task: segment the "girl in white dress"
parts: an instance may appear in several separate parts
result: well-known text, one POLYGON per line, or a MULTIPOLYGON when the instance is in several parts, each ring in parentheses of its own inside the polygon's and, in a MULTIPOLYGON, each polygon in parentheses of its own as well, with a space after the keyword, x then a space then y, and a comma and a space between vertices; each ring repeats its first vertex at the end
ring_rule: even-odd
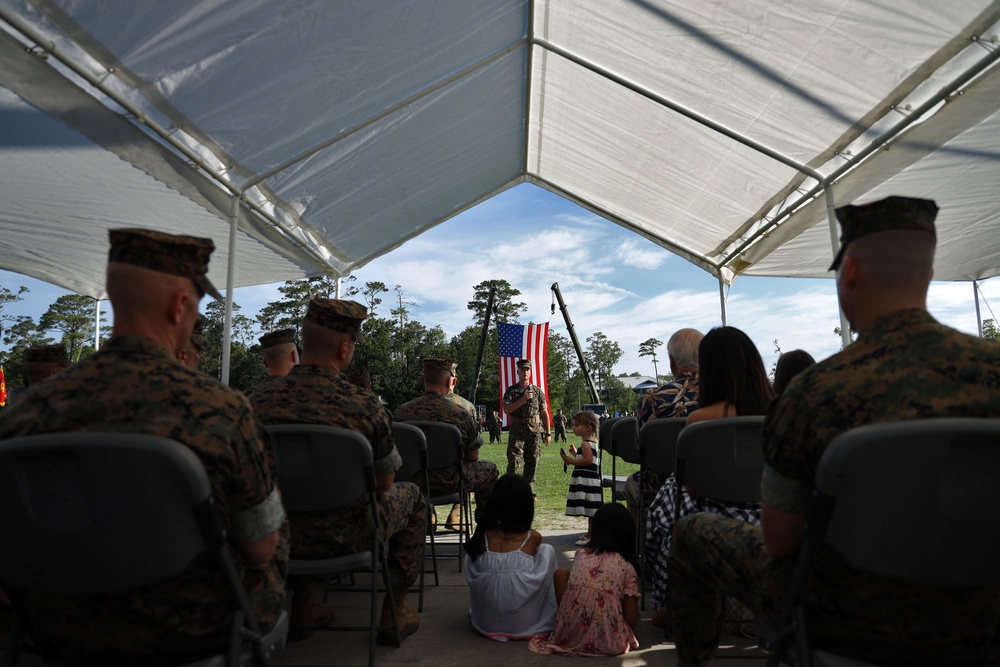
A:
POLYGON ((494 640, 528 639, 537 634, 551 632, 554 626, 557 606, 552 577, 556 569, 556 553, 551 545, 541 543, 542 536, 531 528, 534 514, 534 502, 530 485, 521 475, 507 474, 500 478, 478 521, 477 527, 469 542, 465 559, 465 570, 470 589, 470 616, 473 627, 482 634, 494 640))

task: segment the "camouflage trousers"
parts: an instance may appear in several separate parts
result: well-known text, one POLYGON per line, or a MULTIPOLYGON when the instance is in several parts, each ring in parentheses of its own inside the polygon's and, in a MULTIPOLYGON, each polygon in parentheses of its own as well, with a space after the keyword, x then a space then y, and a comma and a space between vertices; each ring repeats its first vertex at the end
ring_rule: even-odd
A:
POLYGON ((566 427, 564 426, 558 425, 554 427, 554 442, 560 442, 558 441, 566 442, 566 427))
POLYGON ((728 595, 739 599, 760 614, 772 628, 779 620, 783 596, 768 598, 761 594, 766 576, 788 572, 786 581, 790 580, 792 559, 774 559, 764 551, 762 530, 745 522, 717 515, 698 513, 682 518, 674 528, 668 561, 668 570, 673 603, 670 615, 672 620, 679 667, 707 665, 716 651, 723 628, 724 596, 728 595))
POLYGON ((543 441, 543 434, 530 431, 526 426, 512 425, 509 432, 507 451, 507 459, 508 463, 507 474, 522 474, 529 483, 533 483, 537 463, 541 453, 541 445, 543 441))
MULTIPOLYGON (((475 494, 477 507, 485 507, 496 485, 499 474, 496 464, 490 461, 479 460, 477 461, 463 461, 463 473, 465 488, 475 494)), ((434 496, 456 493, 459 489, 456 467, 450 467, 441 469, 429 470, 427 474, 430 494, 434 496)))
MULTIPOLYGON (((994 586, 975 589, 966 587, 918 586, 901 581, 868 575, 853 570, 830 550, 819 549, 803 595, 806 622, 812 647, 827 648, 846 655, 892 665, 947 664, 981 659, 1000 619, 1000 591, 994 586)), ((674 605, 672 613, 679 667, 707 665, 716 650, 722 629, 723 595, 729 595, 743 602, 774 629, 777 625, 796 559, 771 557, 765 550, 762 530, 743 521, 711 514, 694 514, 681 519, 675 527, 668 563, 674 605)))
MULTIPOLYGON (((409 482, 396 482, 378 498, 379 519, 383 535, 388 542, 388 553, 387 557, 390 580, 394 588, 409 587, 416 579, 423 556, 426 516, 426 510, 422 493, 417 485, 409 482)), ((344 510, 338 511, 335 515, 323 514, 291 515, 292 543, 292 558, 307 559, 319 559, 367 550, 371 547, 374 528, 370 515, 367 497, 363 497, 344 510)))

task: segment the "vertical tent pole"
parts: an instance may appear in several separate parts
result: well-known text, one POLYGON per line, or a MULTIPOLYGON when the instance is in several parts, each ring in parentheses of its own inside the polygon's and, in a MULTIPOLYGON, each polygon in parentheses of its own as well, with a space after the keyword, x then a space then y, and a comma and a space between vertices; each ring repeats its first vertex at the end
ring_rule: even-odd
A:
POLYGON ((223 346, 222 366, 220 379, 223 384, 229 384, 231 353, 232 308, 234 297, 233 288, 235 267, 239 204, 242 195, 234 196, 232 198, 232 210, 229 240, 229 248, 227 268, 227 280, 224 315, 223 346))
POLYGON ((974 279, 972 282, 974 293, 975 308, 976 312, 979 338, 983 338, 983 325, 981 315, 979 300, 978 281, 974 279))
POLYGON ((341 298, 342 277, 338 276, 335 282, 335 298, 340 301, 341 298))
POLYGON ((719 282, 720 297, 721 317, 722 325, 727 327, 727 319, 726 300, 724 288, 724 281, 720 272, 718 276, 719 282))
MULTIPOLYGON (((100 347, 100 326, 101 312, 100 299, 95 299, 95 324, 94 347, 95 353, 100 347)), ((977 313, 978 311, 978 303, 977 305, 977 313)))
MULTIPOLYGON (((835 202, 831 188, 827 187, 824 192, 827 206, 828 219, 831 238, 832 256, 835 257, 839 251, 840 246, 835 209, 835 202)), ((840 320, 842 346, 845 350, 852 342, 850 329, 850 325, 842 309, 840 309, 838 299, 838 309, 840 320)))

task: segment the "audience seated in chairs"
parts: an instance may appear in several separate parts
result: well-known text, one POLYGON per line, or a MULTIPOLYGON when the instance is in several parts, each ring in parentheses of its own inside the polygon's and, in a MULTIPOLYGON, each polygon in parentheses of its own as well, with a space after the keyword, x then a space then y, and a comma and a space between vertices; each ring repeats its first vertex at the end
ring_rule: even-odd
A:
MULTIPOLYGON (((209 257, 214 247, 211 240, 135 229, 112 229, 106 288, 115 314, 112 339, 90 358, 27 390, 16 408, 0 415, 0 440, 28 434, 86 431, 138 433, 172 438, 191 449, 203 463, 225 525, 251 606, 265 632, 276 622, 284 595, 284 581, 288 550, 288 529, 274 477, 274 462, 266 435, 254 417, 244 396, 208 376, 180 366, 175 356, 188 341, 203 294, 219 295, 206 278, 209 257)), ((24 602, 31 626, 68 661, 104 663, 127 661, 151 664, 168 653, 182 662, 186 651, 198 656, 208 649, 227 646, 231 599, 222 573, 210 560, 197 559, 181 576, 139 589, 99 595, 30 594, 24 602)))
MULTIPOLYGON (((925 309, 936 243, 934 223, 937 207, 931 200, 892 197, 866 205, 842 207, 836 211, 842 227, 841 250, 833 262, 840 306, 860 339, 839 353, 799 374, 767 411, 763 432, 762 528, 721 516, 701 514, 686 517, 676 525, 668 566, 675 611, 674 627, 679 666, 707 665, 717 648, 721 626, 717 612, 723 594, 738 597, 773 627, 777 623, 797 553, 803 541, 805 514, 813 499, 818 462, 827 447, 843 432, 867 424, 939 417, 996 417, 1000 412, 1000 344, 966 335, 938 323, 925 309)), ((974 589, 911 583, 852 570, 839 554, 826 549, 814 559, 805 596, 804 617, 815 648, 829 647, 852 658, 887 664, 937 664, 976 661, 996 633, 1000 616, 1000 592, 993 586, 974 589)))
MULTIPOLYGON (((706 334, 699 345, 700 379, 698 409, 687 416, 687 424, 718 418, 763 414, 773 395, 759 352, 747 335, 736 327, 718 327, 706 334)), ((667 572, 667 557, 674 527, 677 492, 675 479, 672 474, 662 486, 651 506, 647 521, 645 553, 653 575, 652 601, 655 611, 652 622, 659 627, 666 627, 670 594, 667 572)), ((759 523, 760 505, 755 503, 726 504, 699 498, 688 489, 681 489, 680 517, 697 512, 709 512, 753 523, 759 523)))
MULTIPOLYGON (((447 397, 452 388, 451 381, 453 364, 449 359, 427 358, 423 360, 422 382, 425 390, 422 395, 398 407, 394 413, 394 421, 416 421, 425 420, 452 424, 460 430, 464 447, 464 457, 462 469, 466 490, 475 493, 477 508, 487 504, 498 477, 498 468, 493 462, 480 459, 479 452, 482 442, 478 420, 474 415, 447 397)), ((457 492, 460 486, 456 468, 450 466, 446 468, 429 470, 427 474, 431 496, 438 496, 457 492)), ((446 521, 446 529, 458 530, 461 523, 461 504, 454 504, 446 521)))
MULTIPOLYGON (((360 322, 367 316, 364 306, 351 301, 314 298, 310 303, 302 327, 303 361, 284 377, 274 379, 254 389, 249 396, 255 413, 265 425, 314 424, 349 428, 366 437, 372 448, 378 487, 382 529, 388 541, 388 558, 394 603, 399 621, 400 638, 404 638, 419 628, 419 612, 405 604, 408 589, 416 580, 423 556, 425 509, 422 494, 416 484, 394 481, 394 474, 402 462, 393 442, 390 418, 375 393, 356 386, 341 377, 341 371, 351 364, 357 343, 364 341, 360 322)), ((326 558, 368 550, 374 528, 360 498, 353 510, 332 515, 292 515, 293 557, 297 559, 326 558)), ((313 582, 304 579, 294 583, 290 639, 307 637, 306 626, 320 626, 333 620, 332 608, 316 600, 313 582)), ((396 644, 389 595, 383 605, 377 642, 383 645, 396 644)))
MULTIPOLYGON (((640 398, 636 411, 635 432, 635 443, 638 450, 642 427, 652 419, 686 417, 697 408, 699 385, 698 347, 703 337, 697 330, 686 328, 677 331, 668 340, 667 347, 670 372, 675 377, 673 381, 648 392, 640 398)), ((642 510, 650 505, 664 481, 649 470, 640 484, 639 473, 633 473, 626 482, 623 492, 629 510, 637 521, 643 516, 640 511, 640 495, 642 510)))

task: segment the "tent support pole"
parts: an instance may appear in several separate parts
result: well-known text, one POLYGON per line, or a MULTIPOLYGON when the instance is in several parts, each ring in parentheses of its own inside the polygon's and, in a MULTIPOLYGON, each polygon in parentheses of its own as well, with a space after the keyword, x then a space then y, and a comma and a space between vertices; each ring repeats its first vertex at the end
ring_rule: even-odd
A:
MULTIPOLYGON (((824 191, 826 203, 831 240, 832 254, 835 258, 839 251, 840 245, 836 215, 834 195, 831 188, 827 187, 824 191)), ((850 326, 845 314, 838 304, 838 309, 840 320, 840 327, 842 343, 842 348, 846 349, 852 342, 850 326)))
POLYGON ((232 197, 232 209, 227 267, 227 279, 224 316, 221 380, 223 384, 229 385, 231 353, 231 341, 232 313, 234 297, 234 287, 233 289, 236 254, 236 246, 239 212, 239 203, 242 195, 232 197))
POLYGON ((726 300, 724 287, 726 287, 720 271, 718 276, 719 286, 721 317, 722 326, 727 326, 727 319, 726 300))
MULTIPOLYGON (((99 299, 95 299, 95 322, 94 345, 95 352, 100 349, 100 330, 101 308, 99 299)), ((978 311, 978 302, 977 304, 977 313, 978 311)))
POLYGON ((972 283, 974 294, 975 307, 977 319, 978 333, 981 339, 983 336, 983 326, 979 301, 978 280, 973 280, 972 283))

